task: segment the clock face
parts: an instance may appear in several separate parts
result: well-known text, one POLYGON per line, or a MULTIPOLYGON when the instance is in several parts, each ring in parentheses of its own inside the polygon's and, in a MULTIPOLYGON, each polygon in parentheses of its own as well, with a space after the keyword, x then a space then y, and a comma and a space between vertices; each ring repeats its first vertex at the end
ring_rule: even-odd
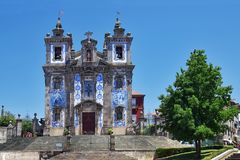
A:
POLYGON ((112 58, 113 63, 126 63, 127 61, 127 51, 126 46, 128 45, 124 44, 112 44, 112 56, 113 60, 112 58))

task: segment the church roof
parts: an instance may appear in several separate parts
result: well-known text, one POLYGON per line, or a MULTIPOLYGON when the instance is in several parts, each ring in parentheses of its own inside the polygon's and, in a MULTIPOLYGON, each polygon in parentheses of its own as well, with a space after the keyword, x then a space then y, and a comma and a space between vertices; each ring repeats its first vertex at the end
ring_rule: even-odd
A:
POLYGON ((133 89, 132 94, 132 95, 139 96, 145 96, 145 95, 137 91, 134 91, 133 89))

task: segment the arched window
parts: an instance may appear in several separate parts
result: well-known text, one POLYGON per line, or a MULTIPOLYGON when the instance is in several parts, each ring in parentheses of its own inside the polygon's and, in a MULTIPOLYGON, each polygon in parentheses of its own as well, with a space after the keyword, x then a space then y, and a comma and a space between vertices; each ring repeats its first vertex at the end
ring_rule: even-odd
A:
POLYGON ((52 121, 60 121, 60 113, 61 113, 59 108, 55 108, 54 111, 53 115, 54 113, 54 120, 52 121))
POLYGON ((62 48, 60 47, 55 47, 55 51, 54 58, 56 60, 61 60, 62 58, 62 52, 61 54, 62 48))
POLYGON ((117 59, 123 59, 123 47, 121 46, 116 46, 116 55, 117 59))
POLYGON ((116 118, 116 120, 123 120, 123 107, 119 106, 115 108, 116 118))
POLYGON ((115 85, 116 89, 120 89, 123 88, 124 83, 124 79, 123 76, 116 76, 115 79, 115 85))

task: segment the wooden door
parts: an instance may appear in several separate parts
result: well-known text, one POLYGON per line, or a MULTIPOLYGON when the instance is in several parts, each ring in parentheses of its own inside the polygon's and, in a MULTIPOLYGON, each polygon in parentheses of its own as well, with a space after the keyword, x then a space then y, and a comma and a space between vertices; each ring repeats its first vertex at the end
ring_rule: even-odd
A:
POLYGON ((82 114, 83 130, 83 134, 95 134, 95 112, 83 112, 82 114))

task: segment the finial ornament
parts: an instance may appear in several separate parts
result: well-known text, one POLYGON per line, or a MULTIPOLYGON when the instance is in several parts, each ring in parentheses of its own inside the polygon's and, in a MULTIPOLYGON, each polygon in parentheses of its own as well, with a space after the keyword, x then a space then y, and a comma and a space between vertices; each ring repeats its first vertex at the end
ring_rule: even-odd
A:
POLYGON ((85 33, 85 36, 87 36, 88 42, 89 43, 90 43, 90 39, 93 33, 93 32, 88 31, 88 32, 85 33))

